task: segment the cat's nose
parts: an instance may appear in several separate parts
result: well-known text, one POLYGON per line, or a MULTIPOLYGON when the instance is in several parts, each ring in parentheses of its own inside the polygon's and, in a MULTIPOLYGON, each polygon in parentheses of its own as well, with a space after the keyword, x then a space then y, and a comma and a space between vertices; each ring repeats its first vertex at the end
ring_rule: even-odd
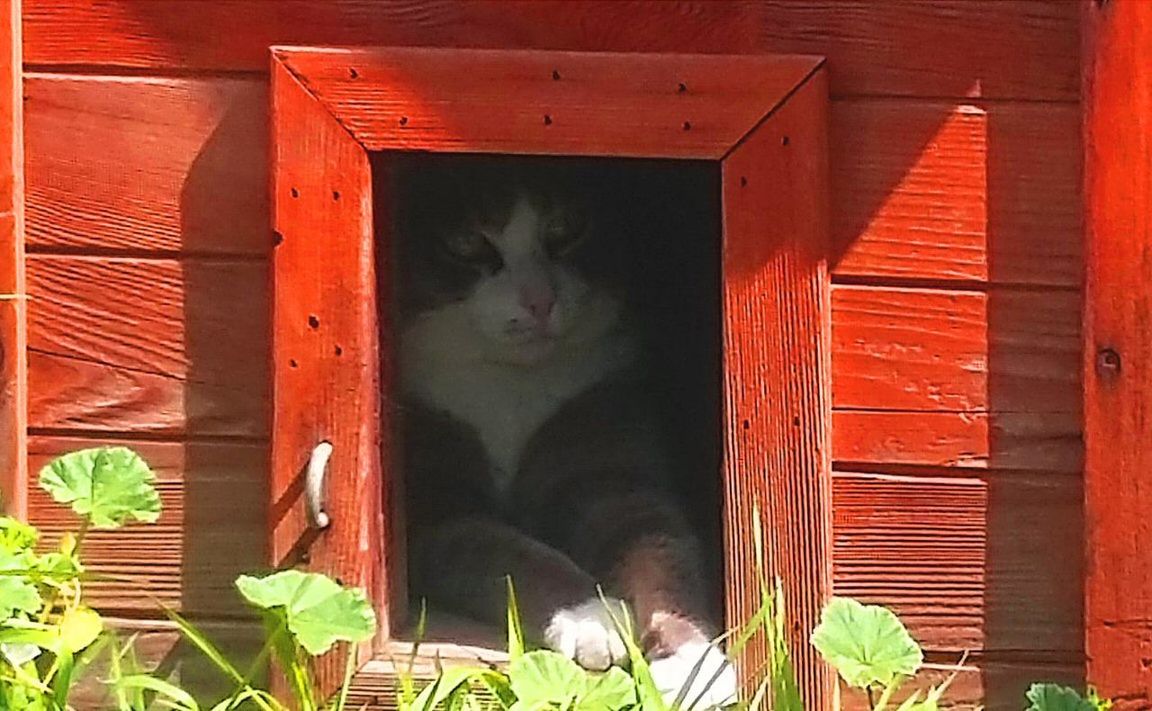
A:
POLYGON ((520 289, 519 300, 520 305, 529 312, 531 316, 539 321, 546 319, 551 313, 556 301, 556 292, 549 286, 526 286, 520 289))

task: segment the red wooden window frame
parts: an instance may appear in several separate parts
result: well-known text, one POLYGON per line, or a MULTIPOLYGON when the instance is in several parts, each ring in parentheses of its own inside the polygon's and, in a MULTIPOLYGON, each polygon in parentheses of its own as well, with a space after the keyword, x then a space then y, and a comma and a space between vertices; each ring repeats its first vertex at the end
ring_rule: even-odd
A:
POLYGON ((1152 40, 1152 3, 1136 0, 1109 2, 1082 0, 1085 233, 1084 392, 1086 564, 1085 595, 1085 650, 1087 679, 1120 708, 1148 708, 1152 703, 1152 553, 1150 546, 1152 493, 1148 485, 1152 461, 1147 425, 1152 416, 1152 342, 1149 246, 1152 242, 1152 40))
MULTIPOLYGON (((816 659, 804 639, 831 588, 830 287, 827 263, 827 80, 822 60, 814 57, 634 54, 408 48, 352 49, 284 47, 272 49, 272 198, 277 245, 274 251, 274 417, 272 471, 272 549, 276 564, 301 561, 368 589, 379 608, 383 630, 367 652, 386 652, 393 624, 404 616, 403 537, 395 478, 387 458, 392 378, 386 323, 381 325, 377 265, 377 227, 388 223, 373 214, 370 151, 418 151, 718 160, 722 178, 722 249, 724 408, 724 536, 728 619, 745 619, 758 605, 751 541, 753 511, 762 512, 770 569, 784 578, 802 690, 817 709, 829 706, 835 679, 816 659), (334 444, 325 493, 331 524, 321 531, 309 524, 303 472, 311 449, 322 440, 334 444)), ((752 646, 744 662, 755 665, 765 652, 752 646)))

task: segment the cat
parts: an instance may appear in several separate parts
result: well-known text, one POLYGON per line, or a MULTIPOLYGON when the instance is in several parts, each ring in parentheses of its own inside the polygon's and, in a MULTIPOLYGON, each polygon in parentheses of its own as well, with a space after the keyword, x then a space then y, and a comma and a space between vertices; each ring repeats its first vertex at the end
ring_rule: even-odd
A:
POLYGON ((595 168, 571 161, 530 162, 509 158, 448 159, 425 156, 401 171, 397 183, 398 376, 402 395, 401 432, 409 531, 410 577, 414 594, 447 608, 495 623, 505 618, 507 575, 514 581, 527 634, 592 671, 627 662, 627 652, 610 612, 618 606, 631 614, 657 684, 672 699, 703 657, 689 702, 717 675, 701 703, 712 706, 735 700, 735 673, 711 640, 716 633, 700 542, 672 485, 675 464, 655 406, 655 384, 645 371, 646 355, 628 299, 624 203, 595 168))

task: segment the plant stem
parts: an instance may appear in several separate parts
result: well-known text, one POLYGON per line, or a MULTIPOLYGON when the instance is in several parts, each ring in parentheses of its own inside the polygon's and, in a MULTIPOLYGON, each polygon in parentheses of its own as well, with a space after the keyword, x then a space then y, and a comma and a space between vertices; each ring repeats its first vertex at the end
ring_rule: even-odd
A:
POLYGON ((866 686, 866 689, 869 707, 870 711, 875 711, 875 704, 874 689, 872 685, 866 686))
POLYGON ((90 525, 90 519, 86 516, 82 521, 75 537, 75 544, 73 554, 74 558, 79 558, 82 544, 89 529, 90 525))

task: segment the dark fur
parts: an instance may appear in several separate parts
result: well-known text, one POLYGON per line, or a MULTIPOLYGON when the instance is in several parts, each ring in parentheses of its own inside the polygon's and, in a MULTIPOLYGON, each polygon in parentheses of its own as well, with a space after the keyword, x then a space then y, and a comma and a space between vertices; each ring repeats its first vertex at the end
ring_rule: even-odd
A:
MULTIPOLYGON (((496 624, 504 619, 506 600, 505 575, 513 576, 527 628, 538 635, 555 610, 593 598, 597 584, 631 604, 651 656, 668 653, 691 636, 714 632, 716 617, 706 585, 699 541, 683 511, 671 443, 656 386, 641 360, 637 367, 597 385, 572 400, 538 430, 525 451, 507 498, 494 492, 484 448, 468 426, 415 402, 403 403, 402 432, 408 510, 412 593, 443 606, 496 624), (658 612, 671 613, 658 624, 650 623, 658 612)), ((530 169, 493 190, 509 166, 493 161, 476 168, 435 161, 431 168, 409 168, 400 206, 401 318, 467 294, 484 266, 456 264, 437 244, 443 234, 475 215, 498 223, 508 215, 513 187, 529 186, 538 200, 568 199, 567 209, 590 210, 584 217, 596 236, 565 257, 585 274, 624 291, 628 274, 625 244, 618 233, 620 194, 589 192, 588 186, 604 186, 585 165, 555 163, 543 170, 530 169)))

